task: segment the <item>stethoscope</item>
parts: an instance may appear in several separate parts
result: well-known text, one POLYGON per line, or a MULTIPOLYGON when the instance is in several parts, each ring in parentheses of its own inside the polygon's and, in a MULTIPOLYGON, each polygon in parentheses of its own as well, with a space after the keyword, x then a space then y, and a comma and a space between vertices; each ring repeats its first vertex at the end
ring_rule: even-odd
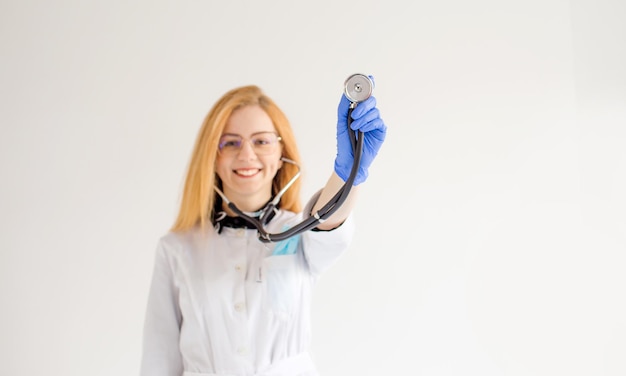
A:
POLYGON ((263 242, 277 242, 310 230, 322 223, 336 211, 345 201, 349 194, 358 171, 361 159, 363 147, 363 137, 358 137, 355 131, 349 127, 352 122, 351 113, 357 105, 370 97, 372 93, 374 84, 368 76, 361 74, 353 74, 344 81, 344 94, 350 102, 347 118, 348 131, 353 151, 354 159, 350 175, 338 192, 321 208, 303 221, 280 233, 268 233, 264 227, 271 218, 269 214, 277 210, 277 206, 282 196, 300 176, 301 168, 295 161, 285 158, 281 158, 282 161, 295 165, 298 171, 264 208, 255 212, 244 212, 231 202, 219 188, 215 187, 215 191, 219 194, 223 201, 233 212, 257 228, 259 240, 263 242))

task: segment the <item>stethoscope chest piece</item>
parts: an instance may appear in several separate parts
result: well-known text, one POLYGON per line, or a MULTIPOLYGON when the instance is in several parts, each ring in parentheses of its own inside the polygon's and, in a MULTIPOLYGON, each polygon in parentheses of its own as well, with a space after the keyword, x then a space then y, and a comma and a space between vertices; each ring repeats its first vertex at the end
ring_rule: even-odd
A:
POLYGON ((365 100, 371 96, 373 89, 374 84, 372 80, 367 76, 363 74, 353 74, 347 78, 344 84, 344 93, 347 98, 352 102, 361 102, 365 100))

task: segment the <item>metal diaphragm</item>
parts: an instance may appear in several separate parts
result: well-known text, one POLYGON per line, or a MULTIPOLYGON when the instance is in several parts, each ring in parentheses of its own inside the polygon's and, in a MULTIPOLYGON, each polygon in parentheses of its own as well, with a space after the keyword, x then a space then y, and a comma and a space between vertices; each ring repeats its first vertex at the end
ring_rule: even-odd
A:
POLYGON ((372 80, 367 76, 363 74, 354 74, 347 78, 344 84, 344 93, 347 98, 352 102, 361 102, 366 100, 371 96, 374 84, 372 80))

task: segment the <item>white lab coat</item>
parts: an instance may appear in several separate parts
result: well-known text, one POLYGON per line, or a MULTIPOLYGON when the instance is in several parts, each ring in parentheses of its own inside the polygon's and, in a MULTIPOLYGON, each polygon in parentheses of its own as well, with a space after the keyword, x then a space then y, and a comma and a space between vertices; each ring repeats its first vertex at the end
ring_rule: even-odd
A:
MULTIPOLYGON (((204 230, 196 229, 183 233, 170 233, 161 238, 158 244, 145 321, 141 376, 173 376, 244 375, 273 376, 318 375, 308 352, 311 340, 310 325, 310 304, 316 279, 347 249, 354 230, 351 217, 338 228, 325 232, 307 232, 278 244, 259 242, 256 230, 223 228, 221 234, 211 228, 204 230), (272 256, 274 248, 289 246, 295 254, 272 256)), ((269 232, 276 233, 301 221, 301 215, 280 210, 267 227, 269 232)))

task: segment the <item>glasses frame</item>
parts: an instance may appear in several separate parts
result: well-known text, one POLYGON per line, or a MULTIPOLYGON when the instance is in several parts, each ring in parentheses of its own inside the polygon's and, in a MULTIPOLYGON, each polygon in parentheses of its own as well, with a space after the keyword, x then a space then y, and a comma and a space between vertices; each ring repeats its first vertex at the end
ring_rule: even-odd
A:
POLYGON ((278 133, 273 131, 260 131, 252 134, 249 138, 241 136, 242 135, 231 133, 225 133, 221 135, 218 141, 218 154, 227 156, 232 155, 236 155, 241 152, 244 142, 248 142, 250 145, 254 153, 258 155, 270 155, 275 149, 276 145, 279 145, 282 139, 278 133), (272 134, 276 136, 276 140, 271 143, 267 149, 267 151, 263 151, 264 149, 253 143, 255 137, 262 134, 272 134), (225 152, 223 149, 224 147, 222 139, 226 136, 236 138, 240 140, 239 146, 230 148, 225 152))

